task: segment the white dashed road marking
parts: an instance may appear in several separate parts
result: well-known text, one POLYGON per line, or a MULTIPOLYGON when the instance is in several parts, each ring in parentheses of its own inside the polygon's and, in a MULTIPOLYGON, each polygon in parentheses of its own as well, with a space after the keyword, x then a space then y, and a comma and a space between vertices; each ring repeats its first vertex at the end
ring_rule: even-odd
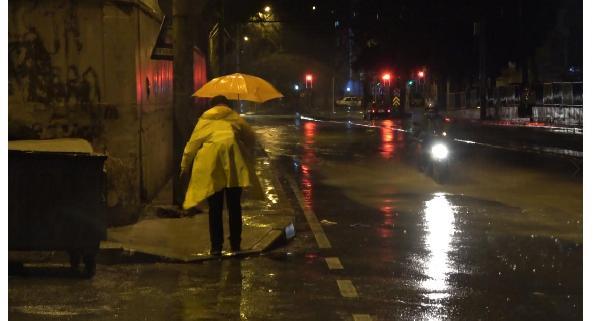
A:
MULTIPOLYGON (((295 181, 290 175, 286 173, 285 176, 298 202, 301 207, 319 248, 331 248, 331 244, 324 231, 316 215, 309 206, 308 207, 303 196, 295 182, 295 181)), ((351 280, 336 280, 341 296, 347 298, 358 298, 358 293, 351 280)), ((344 269, 343 265, 338 257, 326 257, 325 260, 330 270, 339 270, 344 269)), ((372 321, 370 314, 353 314, 353 321, 372 321)))
POLYGON ((351 280, 337 280, 338 287, 342 296, 348 298, 357 298, 358 294, 351 280))
POLYGON ((289 174, 285 174, 286 178, 296 197, 303 210, 304 214, 311 229, 315 237, 317 244, 319 248, 331 248, 331 245, 315 213, 307 206, 305 201, 298 188, 295 183, 295 181, 289 174))
POLYGON ((326 257, 325 259, 329 269, 331 270, 342 269, 343 269, 343 267, 338 257, 326 257))

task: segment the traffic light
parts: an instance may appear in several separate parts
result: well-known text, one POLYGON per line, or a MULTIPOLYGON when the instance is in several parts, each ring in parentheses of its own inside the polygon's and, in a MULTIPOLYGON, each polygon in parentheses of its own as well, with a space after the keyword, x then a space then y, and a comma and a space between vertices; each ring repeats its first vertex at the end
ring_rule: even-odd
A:
POLYGON ((412 86, 414 84, 414 80, 409 80, 408 83, 409 86, 412 86))
POLYGON ((385 87, 385 85, 389 85, 388 86, 390 85, 391 75, 391 74, 387 72, 382 75, 382 79, 385 87))
POLYGON ((312 88, 313 86, 313 75, 309 73, 310 74, 306 74, 305 78, 305 82, 306 88, 312 88))
POLYGON ((425 74, 425 72, 423 71, 419 71, 418 73, 418 77, 420 78, 424 78, 425 74))

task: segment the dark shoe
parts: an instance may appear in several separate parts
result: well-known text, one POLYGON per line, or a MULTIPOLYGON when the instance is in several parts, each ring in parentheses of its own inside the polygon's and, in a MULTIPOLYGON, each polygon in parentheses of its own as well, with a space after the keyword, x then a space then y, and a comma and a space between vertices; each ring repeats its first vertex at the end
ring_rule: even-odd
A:
POLYGON ((202 209, 194 207, 193 207, 185 211, 185 216, 191 217, 192 216, 202 213, 202 209))
POLYGON ((213 256, 221 256, 222 254, 222 249, 220 248, 216 248, 218 249, 211 249, 210 251, 210 255, 213 256))
POLYGON ((234 252, 239 252, 240 250, 240 245, 238 244, 234 245, 231 245, 231 251, 234 252))

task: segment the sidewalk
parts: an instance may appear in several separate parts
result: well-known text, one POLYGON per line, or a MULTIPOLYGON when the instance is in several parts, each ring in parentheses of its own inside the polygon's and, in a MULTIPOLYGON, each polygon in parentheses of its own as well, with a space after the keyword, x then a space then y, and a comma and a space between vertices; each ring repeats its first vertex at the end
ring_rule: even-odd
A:
MULTIPOLYGON (((449 130, 450 136, 456 141, 464 143, 475 144, 493 148, 563 157, 572 160, 580 160, 583 156, 582 128, 548 126, 544 124, 520 121, 489 121, 458 119, 451 117, 452 121, 449 130)), ((305 119, 372 127, 382 127, 379 123, 382 119, 374 121, 356 119, 356 114, 349 117, 337 117, 313 115, 303 117, 305 119)), ((391 128, 395 130, 404 130, 404 128, 394 123, 391 128)), ((404 121, 416 121, 414 116, 413 119, 404 121)), ((394 122, 400 119, 392 118, 394 122)))
POLYGON ((540 124, 528 122, 509 121, 453 120, 451 132, 454 137, 469 141, 475 141, 498 146, 502 146, 510 149, 534 152, 563 157, 578 159, 583 158, 583 141, 582 130, 577 128, 547 126, 540 124))
MULTIPOLYGON (((192 216, 177 218, 161 218, 156 215, 157 210, 162 206, 170 205, 172 186, 170 181, 145 210, 146 216, 135 224, 121 227, 109 228, 107 240, 101 243, 101 252, 112 253, 123 253, 127 255, 139 255, 160 260, 187 262, 191 262, 217 258, 209 255, 210 243, 207 206, 203 206, 203 212, 192 216)), ((265 200, 248 200, 243 197, 242 210, 243 220, 241 252, 236 253, 235 255, 248 255, 263 252, 271 248, 280 242, 284 242, 295 236, 293 209, 285 198, 278 179, 273 171, 268 156, 257 157, 257 173, 265 194, 265 200)), ((224 257, 233 255, 229 250, 228 235, 227 212, 224 210, 224 257)))
POLYGON ((455 119, 458 121, 465 123, 477 124, 483 126, 488 126, 522 128, 528 128, 533 130, 542 131, 546 131, 556 133, 578 135, 583 135, 583 128, 578 126, 556 125, 547 124, 542 122, 534 122, 527 119, 499 120, 490 120, 468 119, 455 119))

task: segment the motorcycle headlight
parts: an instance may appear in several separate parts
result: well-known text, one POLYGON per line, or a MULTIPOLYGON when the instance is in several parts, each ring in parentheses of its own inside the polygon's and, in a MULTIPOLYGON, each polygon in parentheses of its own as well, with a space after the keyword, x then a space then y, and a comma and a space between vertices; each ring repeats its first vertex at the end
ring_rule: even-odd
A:
POLYGON ((443 159, 447 158, 449 152, 448 149, 445 144, 439 143, 433 146, 431 150, 431 154, 434 159, 442 160, 443 159))

